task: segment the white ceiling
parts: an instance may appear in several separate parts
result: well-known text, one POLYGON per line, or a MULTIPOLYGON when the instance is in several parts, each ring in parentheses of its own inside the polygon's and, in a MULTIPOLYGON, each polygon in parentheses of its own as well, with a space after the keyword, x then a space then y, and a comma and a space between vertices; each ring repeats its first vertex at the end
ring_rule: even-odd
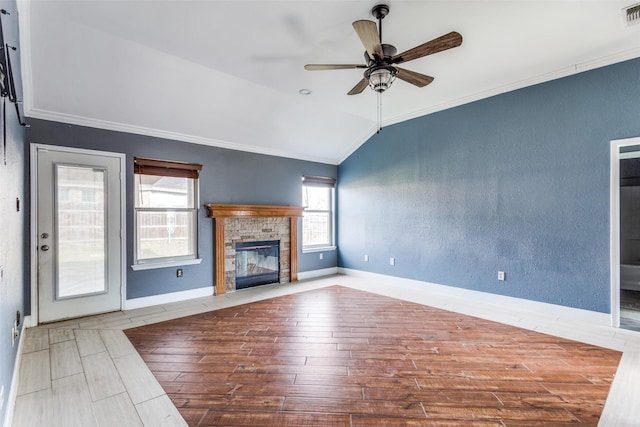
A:
MULTIPOLYGON (((215 1, 157 0, 99 1, 19 0, 25 114, 31 117, 163 137, 216 146, 334 164, 338 164, 375 133, 377 96, 370 88, 355 97, 345 95, 362 77, 361 70, 304 71, 306 63, 364 63, 362 46, 350 23, 358 19, 375 19, 369 14, 376 1, 215 1), (313 91, 306 97, 297 92, 304 87, 313 91)), ((383 96, 383 124, 391 124, 503 92, 640 56, 640 25, 626 25, 623 9, 636 1, 389 1, 389 16, 383 22, 383 42, 395 45, 400 52, 454 30, 463 34, 463 46, 403 64, 404 68, 436 77, 431 85, 419 89, 398 79, 383 96)))

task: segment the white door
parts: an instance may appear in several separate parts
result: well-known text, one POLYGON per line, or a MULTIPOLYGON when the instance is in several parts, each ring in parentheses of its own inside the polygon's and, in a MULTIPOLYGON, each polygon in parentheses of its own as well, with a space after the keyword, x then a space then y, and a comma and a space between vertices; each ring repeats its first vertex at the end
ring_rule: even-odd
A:
POLYGON ((37 164, 37 285, 39 322, 47 322, 118 310, 121 308, 122 277, 122 244, 121 240, 122 218, 121 200, 122 155, 95 154, 85 150, 79 152, 38 147, 35 156, 37 164))

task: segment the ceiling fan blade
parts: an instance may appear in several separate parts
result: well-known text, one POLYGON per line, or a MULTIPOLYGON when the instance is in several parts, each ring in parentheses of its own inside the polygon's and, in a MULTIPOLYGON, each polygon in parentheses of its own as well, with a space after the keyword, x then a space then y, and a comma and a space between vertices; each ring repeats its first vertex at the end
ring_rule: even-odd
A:
POLYGON ((363 78, 357 85, 348 92, 348 95, 354 95, 362 93, 364 90, 368 85, 368 80, 363 78))
POLYGON ((397 71, 396 77, 418 87, 423 87, 431 83, 434 79, 433 77, 398 67, 396 67, 397 71))
POLYGON ((384 56, 376 23, 368 20, 359 20, 352 23, 353 27, 356 32, 369 55, 373 59, 376 55, 381 60, 384 56))
POLYGON ((323 70, 351 69, 366 69, 368 66, 361 64, 308 64, 304 66, 305 69, 310 71, 323 70))
POLYGON ((462 42, 462 35, 456 32, 452 32, 418 46, 396 55, 391 58, 391 63, 399 63, 409 61, 446 50, 460 46, 462 42))

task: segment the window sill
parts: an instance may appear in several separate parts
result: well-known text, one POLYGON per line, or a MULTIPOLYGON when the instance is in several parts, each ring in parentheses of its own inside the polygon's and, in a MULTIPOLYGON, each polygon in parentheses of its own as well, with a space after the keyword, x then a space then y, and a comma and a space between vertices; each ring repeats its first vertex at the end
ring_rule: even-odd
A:
POLYGON ((324 247, 320 247, 304 248, 302 249, 302 253, 312 253, 316 252, 333 251, 337 249, 337 247, 335 246, 322 246, 324 247))
POLYGON ((135 271, 143 270, 147 270, 171 267, 200 264, 202 261, 202 259, 193 259, 191 260, 183 260, 163 262, 152 262, 148 263, 138 264, 131 265, 131 269, 135 271))

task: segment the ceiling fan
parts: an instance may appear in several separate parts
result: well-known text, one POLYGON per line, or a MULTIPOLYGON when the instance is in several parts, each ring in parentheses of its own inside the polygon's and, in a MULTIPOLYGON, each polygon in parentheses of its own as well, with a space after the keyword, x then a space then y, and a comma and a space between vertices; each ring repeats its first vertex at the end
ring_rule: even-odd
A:
POLYGON ((371 13, 378 21, 378 28, 375 22, 367 20, 358 20, 352 24, 366 50, 364 56, 366 64, 305 64, 305 69, 310 71, 323 70, 352 69, 364 69, 364 78, 348 92, 348 96, 361 93, 368 86, 378 93, 382 93, 391 86, 396 77, 418 87, 423 87, 431 83, 435 78, 423 74, 401 68, 395 65, 460 46, 462 42, 462 36, 457 32, 452 32, 422 44, 399 54, 394 46, 382 43, 382 20, 389 14, 389 5, 379 4, 372 9, 371 13))

